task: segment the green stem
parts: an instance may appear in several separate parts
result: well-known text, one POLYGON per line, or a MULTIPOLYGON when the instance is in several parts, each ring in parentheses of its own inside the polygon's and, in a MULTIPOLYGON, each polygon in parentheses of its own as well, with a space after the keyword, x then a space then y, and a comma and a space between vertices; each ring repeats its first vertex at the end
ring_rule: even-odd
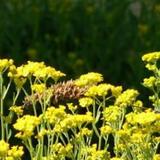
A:
POLYGON ((17 92, 15 97, 13 101, 13 105, 15 105, 17 100, 20 93, 20 89, 17 89, 17 92))
POLYGON ((4 136, 4 127, 3 114, 3 78, 1 73, 0 76, 0 110, 1 124, 1 139, 2 139, 6 138, 4 136))

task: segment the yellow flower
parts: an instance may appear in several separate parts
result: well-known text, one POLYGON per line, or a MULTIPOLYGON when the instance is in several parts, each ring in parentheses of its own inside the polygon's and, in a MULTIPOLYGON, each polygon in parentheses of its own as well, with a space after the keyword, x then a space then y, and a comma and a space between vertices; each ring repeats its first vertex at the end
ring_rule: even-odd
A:
POLYGON ((91 136, 91 135, 93 131, 88 129, 89 128, 83 128, 79 130, 81 131, 76 135, 76 139, 77 138, 85 136, 91 136))
POLYGON ((23 115, 23 109, 25 109, 21 106, 13 106, 8 109, 13 112, 14 112, 19 116, 23 115))
POLYGON ((112 126, 111 128, 109 125, 104 125, 106 126, 102 126, 100 129, 101 133, 101 135, 107 135, 113 132, 112 126))
POLYGON ((157 117, 156 119, 157 115, 155 112, 143 112, 141 113, 140 113, 134 116, 134 120, 135 122, 140 124, 143 125, 147 125, 151 124, 156 121, 157 117))
POLYGON ((57 124, 54 129, 55 132, 64 132, 68 130, 69 129, 78 127, 83 126, 81 125, 85 123, 86 124, 93 122, 94 118, 93 118, 91 113, 89 112, 85 113, 87 114, 76 114, 74 115, 68 114, 66 118, 59 123, 61 124, 57 124))
POLYGON ((155 64, 151 64, 149 63, 145 65, 146 68, 150 71, 156 72, 155 71, 157 70, 157 66, 155 64))
POLYGON ((155 63, 156 61, 160 59, 160 52, 151 52, 153 53, 148 53, 142 56, 142 60, 145 62, 151 63, 155 63))
POLYGON ((138 95, 139 94, 137 90, 132 89, 128 89, 125 91, 120 95, 118 97, 115 102, 115 105, 122 107, 125 107, 130 106, 135 102, 136 98, 138 95))
POLYGON ((111 122, 110 123, 118 121, 121 115, 121 111, 122 112, 120 107, 116 106, 114 106, 110 105, 109 107, 105 108, 104 112, 103 113, 104 120, 107 122, 111 122))
POLYGON ((110 155, 108 151, 106 150, 99 150, 95 149, 98 147, 96 146, 98 145, 94 144, 93 145, 88 147, 88 146, 84 148, 83 148, 82 152, 86 157, 87 155, 87 160, 109 160, 110 159, 110 155))
POLYGON ((94 103, 94 100, 93 99, 88 97, 84 97, 84 98, 79 99, 79 103, 81 107, 88 107, 94 103))
POLYGON ((152 76, 148 78, 145 78, 143 81, 143 85, 148 88, 153 88, 155 86, 156 78, 152 76))
POLYGON ((17 67, 16 72, 17 72, 15 76, 18 77, 22 77, 20 76, 25 77, 29 77, 33 75, 34 73, 43 69, 46 67, 44 63, 45 62, 36 62, 28 61, 27 64, 23 65, 19 67, 17 67))
POLYGON ((155 154, 153 158, 153 160, 160 160, 160 154, 155 154))
POLYGON ((72 103, 67 103, 67 106, 70 111, 73 112, 77 109, 77 105, 75 105, 72 103))
POLYGON ((143 106, 143 102, 139 100, 138 100, 133 103, 133 107, 140 108, 144 107, 143 106))
POLYGON ((65 146, 60 143, 56 143, 58 144, 54 144, 52 147, 53 153, 53 157, 57 159, 61 159, 63 157, 64 160, 64 157, 70 157, 71 153, 72 155, 72 150, 73 148, 72 144, 69 143, 65 146))
POLYGON ((16 122, 13 126, 14 128, 20 132, 16 134, 16 137, 20 138, 24 139, 22 138, 27 138, 33 135, 34 128, 40 124, 40 118, 30 115, 26 115, 18 119, 17 120, 16 122))
POLYGON ((9 149, 9 144, 4 141, 5 140, 0 140, 0 157, 5 157, 6 156, 9 149))
POLYGON ((46 79, 51 78, 56 81, 60 78, 64 76, 65 76, 65 74, 61 72, 56 70, 55 68, 48 66, 49 67, 45 67, 34 72, 34 76, 39 79, 46 79))
POLYGON ((7 60, 9 59, 0 59, 0 73, 4 72, 4 71, 12 65, 13 65, 13 60, 11 59, 7 60))
POLYGON ((118 97, 122 92, 123 89, 122 86, 118 86, 114 87, 116 86, 111 86, 111 90, 112 94, 114 97, 118 97))
POLYGON ((32 91, 38 93, 43 93, 46 89, 46 85, 44 84, 33 84, 31 87, 32 91))
POLYGON ((100 84, 96 86, 96 85, 90 87, 86 93, 84 94, 87 96, 93 97, 98 96, 102 96, 102 97, 107 95, 109 90, 110 90, 112 86, 113 85, 107 84, 103 83, 105 84, 100 84))
POLYGON ((15 146, 11 147, 12 148, 8 151, 8 155, 16 159, 20 158, 24 153, 23 148, 22 146, 15 146))
POLYGON ((75 79, 75 84, 78 86, 83 87, 83 86, 96 84, 102 81, 103 81, 103 76, 101 74, 93 72, 91 72, 80 76, 80 78, 76 80, 75 79))
POLYGON ((135 124, 143 125, 144 126, 153 125, 154 122, 159 121, 159 114, 157 114, 154 112, 149 110, 149 111, 139 113, 135 114, 137 113, 130 113, 126 115, 126 119, 128 123, 129 121, 129 123, 134 125, 135 124))
POLYGON ((44 120, 45 120, 49 123, 53 125, 60 122, 61 121, 66 117, 65 106, 61 106, 63 105, 59 106, 59 108, 51 107, 47 108, 47 110, 44 115, 44 120))

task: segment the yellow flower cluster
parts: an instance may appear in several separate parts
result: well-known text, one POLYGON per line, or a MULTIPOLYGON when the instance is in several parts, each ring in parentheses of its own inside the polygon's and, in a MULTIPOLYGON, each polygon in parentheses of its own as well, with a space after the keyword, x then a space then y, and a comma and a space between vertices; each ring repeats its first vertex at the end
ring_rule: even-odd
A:
POLYGON ((36 78, 41 79, 46 79, 51 78, 56 81, 60 78, 64 76, 65 76, 65 74, 59 71, 55 70, 55 68, 49 66, 47 67, 42 68, 42 70, 40 70, 40 69, 35 72, 34 75, 36 78))
POLYGON ((9 144, 4 141, 5 140, 0 140, 0 157, 5 157, 7 155, 9 148, 9 144))
POLYGON ((79 79, 75 80, 75 83, 76 85, 81 87, 89 85, 93 85, 103 81, 103 76, 101 74, 93 72, 89 72, 89 73, 82 75, 81 75, 79 79))
POLYGON ((55 125, 55 124, 60 122, 61 121, 67 116, 65 110, 65 106, 62 106, 62 104, 59 108, 51 107, 47 108, 47 110, 44 115, 44 120, 53 125, 55 125))
POLYGON ((2 73, 3 72, 11 66, 13 65, 13 60, 11 59, 7 60, 9 59, 0 59, 0 73, 2 73))
POLYGON ((80 106, 83 107, 88 107, 92 105, 93 103, 94 105, 94 100, 92 98, 88 97, 83 97, 85 98, 80 98, 79 101, 80 106))
POLYGON ((28 115, 24 115, 24 116, 18 119, 17 120, 15 124, 13 126, 15 129, 19 131, 20 132, 16 134, 16 137, 24 139, 32 136, 33 134, 34 128, 40 124, 40 118, 34 116, 28 115))
POLYGON ((122 110, 121 109, 121 108, 115 105, 112 105, 106 108, 105 109, 103 113, 103 117, 105 121, 111 123, 119 121, 121 119, 119 119, 121 115, 122 110))
POLYGON ((77 133, 76 138, 80 138, 86 136, 91 136, 93 132, 93 131, 87 128, 82 128, 78 134, 77 133))
POLYGON ((131 89, 127 89, 127 90, 122 93, 122 94, 118 96, 115 102, 115 105, 122 107, 133 106, 131 105, 135 102, 136 98, 138 95, 139 94, 137 90, 131 89))
POLYGON ((15 146, 11 147, 11 148, 8 152, 8 156, 15 158, 13 159, 18 159, 20 157, 24 154, 23 147, 21 146, 15 146))
POLYGON ((100 129, 102 137, 103 136, 111 134, 113 131, 112 127, 108 125, 104 125, 106 126, 102 126, 100 129))
POLYGON ((14 78, 26 77, 27 78, 33 76, 38 79, 47 80, 49 78, 51 78, 56 81, 61 77, 65 76, 65 74, 59 71, 55 70, 55 68, 48 66, 45 65, 44 62, 36 62, 28 61, 27 64, 21 66, 16 68, 17 67, 12 67, 10 68, 10 72, 8 74, 9 77, 14 78))
POLYGON ((8 109, 11 111, 15 113, 16 113, 17 116, 19 116, 23 115, 23 111, 24 107, 22 106, 12 106, 8 109))
POLYGON ((97 150, 97 144, 93 144, 92 146, 83 148, 82 152, 84 153, 82 154, 87 154, 87 160, 109 160, 110 159, 110 155, 107 150, 97 150))
POLYGON ((158 120, 160 124, 160 115, 154 112, 155 111, 150 111, 149 109, 149 111, 138 113, 131 113, 127 115, 126 114, 126 118, 127 122, 134 125, 137 124, 146 126, 151 125, 153 126, 154 122, 157 122, 158 124, 158 120))
POLYGON ((156 82, 156 78, 154 76, 150 76, 152 77, 146 78, 143 80, 143 85, 148 88, 153 88, 154 87, 156 82))
POLYGON ((153 53, 144 54, 146 55, 142 56, 142 60, 145 62, 151 63, 155 63, 156 61, 160 59, 160 52, 151 52, 153 53))
POLYGON ((4 141, 5 140, 0 140, 0 159, 3 158, 1 159, 10 160, 16 160, 21 158, 24 153, 23 148, 22 146, 13 146, 10 148, 9 144, 4 141))
POLYGON ((109 90, 110 90, 112 86, 109 84, 104 84, 106 83, 102 84, 91 86, 85 94, 87 96, 91 97, 102 96, 106 96, 107 95, 109 90))
POLYGON ((38 93, 43 93, 46 89, 46 85, 43 83, 39 84, 33 84, 31 87, 32 91, 38 93))
POLYGON ((56 143, 58 144, 54 144, 52 147, 53 152, 52 156, 54 160, 63 159, 66 157, 71 157, 72 153, 73 146, 71 146, 73 145, 69 143, 65 146, 60 143, 56 143))
POLYGON ((84 125, 84 123, 86 124, 90 123, 94 121, 94 118, 93 118, 91 113, 89 112, 85 114, 80 114, 82 115, 78 114, 72 115, 68 114, 67 117, 58 124, 55 126, 54 131, 57 132, 64 132, 72 128, 81 127, 83 123, 84 125))

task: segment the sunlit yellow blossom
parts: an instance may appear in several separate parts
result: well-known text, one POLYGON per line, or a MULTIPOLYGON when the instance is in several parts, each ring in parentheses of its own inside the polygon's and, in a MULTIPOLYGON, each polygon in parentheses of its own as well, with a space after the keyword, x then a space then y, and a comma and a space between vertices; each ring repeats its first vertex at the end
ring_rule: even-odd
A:
POLYGON ((148 134, 144 134, 141 132, 135 132, 137 133, 133 133, 130 138, 130 139, 133 144, 136 143, 142 143, 146 141, 147 135, 148 134))
POLYGON ((77 105, 75 105, 72 103, 67 103, 67 106, 69 110, 73 112, 77 109, 77 105))
POLYGON ((96 85, 90 87, 88 90, 85 94, 87 96, 95 97, 96 96, 106 96, 107 95, 109 90, 111 89, 112 85, 108 84, 103 83, 105 84, 100 84, 96 86, 96 85))
POLYGON ((73 148, 72 144, 69 143, 65 146, 60 143, 56 143, 58 144, 54 144, 52 147, 53 153, 53 157, 59 159, 61 159, 63 157, 70 157, 70 156, 72 153, 72 148, 73 148))
POLYGON ((104 125, 106 126, 102 126, 100 129, 102 135, 107 135, 113 132, 112 126, 111 128, 109 125, 104 125))
POLYGON ((88 97, 84 97, 84 98, 79 99, 79 103, 81 107, 88 107, 94 103, 94 100, 93 99, 88 97))
POLYGON ((27 77, 31 76, 36 72, 40 70, 41 70, 46 67, 44 63, 45 62, 36 62, 28 61, 27 64, 23 65, 19 67, 17 67, 17 72, 16 76, 19 77, 23 76, 21 77, 27 77))
POLYGON ((105 109, 103 113, 104 120, 107 122, 112 122, 110 123, 114 122, 119 121, 120 115, 121 117, 121 112, 122 112, 120 107, 116 106, 111 106, 113 105, 110 106, 106 108, 105 109))
POLYGON ((9 144, 4 141, 5 140, 0 140, 0 157, 5 157, 6 156, 9 149, 9 144))
POLYGON ((154 63, 158 60, 160 59, 160 52, 151 52, 153 53, 148 53, 142 56, 142 60, 146 62, 153 63, 154 63))
POLYGON ((9 109, 9 110, 14 112, 19 116, 21 116, 23 113, 23 109, 25 109, 21 106, 11 106, 9 109))
POLYGON ((83 86, 96 84, 102 81, 103 81, 103 76, 101 74, 93 72, 89 72, 89 73, 82 75, 81 75, 79 79, 75 80, 75 84, 78 86, 84 87, 83 86))
POLYGON ((43 93, 46 89, 46 85, 44 84, 33 84, 31 87, 32 91, 38 93, 43 93))
POLYGON ((155 71, 157 70, 157 66, 154 64, 147 63, 145 67, 150 71, 156 72, 155 71))
POLYGON ((144 107, 143 106, 143 102, 139 100, 138 100, 133 103, 133 107, 140 108, 144 107))
POLYGON ((128 89, 125 91, 119 96, 118 97, 115 102, 115 105, 122 107, 124 107, 131 106, 134 102, 136 99, 136 98, 138 95, 139 94, 137 90, 132 89, 128 89))
POLYGON ((34 128, 38 125, 40 124, 40 118, 30 115, 26 115, 18 119, 17 120, 16 122, 13 126, 14 128, 20 132, 16 134, 16 137, 21 138, 27 138, 33 135, 34 128))
POLYGON ((0 59, 0 73, 1 73, 11 66, 12 64, 13 66, 13 60, 11 59, 7 60, 9 59, 0 59))
POLYGON ((153 160, 160 160, 160 154, 155 154, 153 158, 153 160))
POLYGON ((132 124, 138 124, 142 125, 146 126, 144 125, 149 125, 156 121, 157 119, 158 117, 159 119, 159 115, 154 112, 152 112, 148 111, 150 112, 146 112, 136 113, 138 114, 134 113, 131 113, 126 115, 126 118, 127 122, 131 123, 132 124))
POLYGON ((130 131, 128 130, 122 129, 116 132, 116 134, 121 138, 129 140, 130 135, 130 131))
POLYGON ((117 97, 121 94, 123 89, 122 86, 111 86, 111 91, 113 96, 117 97))
POLYGON ((94 118, 92 116, 90 112, 87 112, 87 113, 83 115, 84 114, 79 115, 79 114, 72 115, 68 114, 66 118, 60 122, 60 124, 55 126, 54 130, 56 131, 54 132, 62 132, 67 130, 71 128, 74 128, 79 126, 79 128, 82 124, 86 123, 87 124, 93 122, 94 118))
POLYGON ((12 148, 8 151, 8 155, 16 159, 20 158, 24 153, 23 148, 22 146, 15 146, 11 147, 12 148))
POLYGON ((148 88, 153 88, 155 86, 156 78, 154 76, 150 76, 152 77, 146 78, 143 80, 143 85, 148 88))
POLYGON ((92 136, 90 135, 94 132, 93 131, 87 128, 82 128, 78 134, 76 135, 77 139, 79 137, 88 136, 92 136))
POLYGON ((86 147, 82 149, 82 153, 85 155, 86 153, 87 157, 87 160, 109 160, 110 159, 110 155, 107 150, 97 150, 97 145, 95 144, 91 145, 93 146, 86 147))
POLYGON ((56 70, 55 68, 48 66, 49 67, 45 67, 40 70, 38 70, 34 72, 34 76, 39 79, 46 79, 51 78, 56 81, 60 78, 64 76, 65 76, 65 74, 61 72, 56 70))
POLYGON ((152 122, 156 121, 156 115, 158 115, 154 112, 143 112, 141 113, 140 113, 134 116, 134 120, 135 122, 143 125, 147 125, 152 123, 152 122))
POLYGON ((26 81, 26 77, 24 77, 18 73, 17 69, 15 65, 13 65, 9 67, 8 77, 12 79, 13 79, 15 84, 18 89, 21 89, 23 85, 24 85, 26 81))
POLYGON ((47 108, 47 110, 44 115, 44 119, 49 123, 53 125, 59 122, 65 118, 66 117, 65 106, 61 106, 63 105, 59 106, 59 108, 51 107, 47 108))

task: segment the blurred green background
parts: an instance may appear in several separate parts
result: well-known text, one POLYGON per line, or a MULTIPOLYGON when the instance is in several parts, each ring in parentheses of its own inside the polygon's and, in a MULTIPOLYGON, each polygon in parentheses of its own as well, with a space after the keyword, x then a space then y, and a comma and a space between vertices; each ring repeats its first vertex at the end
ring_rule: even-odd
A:
POLYGON ((75 78, 81 74, 91 71, 99 72, 103 74, 106 81, 115 84, 121 84, 127 87, 141 88, 140 83, 145 75, 146 71, 140 57, 145 53, 159 50, 160 32, 160 0, 122 0, 124 1, 116 0, 24 0, 0 0, 0 57, 2 58, 6 57, 13 58, 18 66, 27 60, 38 61, 44 61, 46 64, 51 65, 67 74, 68 78, 75 78))

